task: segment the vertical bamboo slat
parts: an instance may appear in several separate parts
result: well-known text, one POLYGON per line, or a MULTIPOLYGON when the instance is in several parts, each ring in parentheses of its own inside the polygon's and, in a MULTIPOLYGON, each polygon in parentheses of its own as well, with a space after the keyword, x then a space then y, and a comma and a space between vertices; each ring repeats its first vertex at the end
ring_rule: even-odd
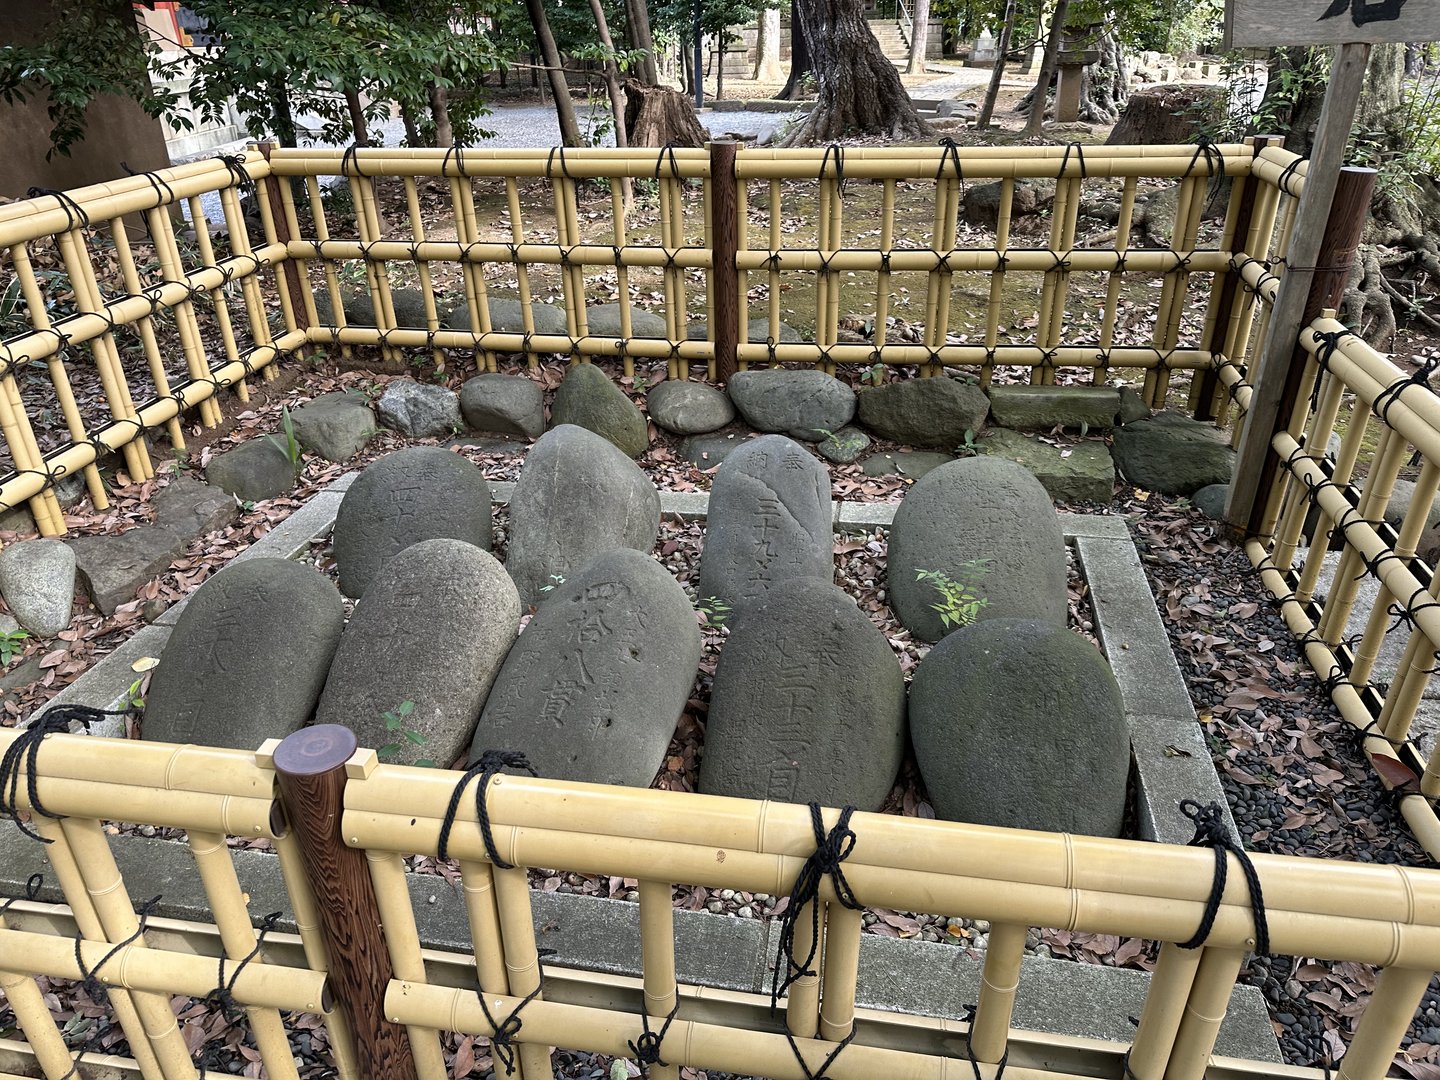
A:
POLYGON ((818 1013, 820 986, 818 971, 819 967, 818 958, 824 954, 824 902, 817 899, 806 905, 799 913, 794 926, 794 954, 801 960, 814 949, 815 960, 810 969, 810 974, 799 976, 789 987, 786 1005, 786 1025, 795 1038, 815 1038, 818 1032, 818 1013), (812 905, 822 905, 817 939, 812 905))
MULTIPOLYGON (((341 330, 347 325, 338 273, 333 259, 322 259, 321 264, 327 290, 331 302, 332 324, 341 330)), ((316 239, 321 246, 331 238, 318 180, 310 175, 306 180, 306 188, 316 239)), ((341 357, 348 359, 353 355, 349 344, 341 344, 341 357)))
MULTIPOLYGON (((135 323, 157 395, 166 398, 171 392, 168 378, 155 336, 152 318, 147 315, 140 317, 135 323)), ((121 217, 109 221, 110 230, 126 291, 132 295, 140 295, 142 286, 124 222, 121 217)), ((183 433, 178 416, 168 422, 166 428, 172 447, 178 452, 186 449, 183 433)))
POLYGON ((1432 972, 1395 967, 1383 970, 1346 1054, 1339 1064, 1338 1080, 1375 1080, 1387 1074, 1411 1019, 1419 1007, 1432 976, 1432 972))
MULTIPOLYGON (((633 304, 630 288, 629 269, 617 258, 616 275, 620 317, 621 337, 628 341, 633 335, 633 304)), ((613 237, 617 246, 622 249, 629 244, 628 227, 628 217, 629 205, 618 185, 612 184, 611 189, 613 224, 613 237)), ((628 352, 622 357, 623 375, 631 379, 635 375, 633 358, 628 352)), ((711 379, 716 377, 711 371, 711 379)))
MULTIPOLYGON (((417 269, 427 329, 432 332, 439 329, 438 312, 429 263, 423 260, 417 260, 417 269)), ((420 207, 416 182, 413 177, 404 177, 404 186, 409 214, 412 240, 417 245, 425 242, 425 234, 420 207)), ((432 353, 436 374, 443 373, 445 369, 445 358, 442 350, 435 348, 432 353)))
POLYGON ((894 233, 896 182, 892 178, 883 181, 879 249, 886 260, 877 274, 876 312, 871 341, 878 347, 888 343, 888 327, 891 281, 891 273, 887 268, 889 256, 893 249, 894 233))
MULTIPOLYGON (((1001 266, 991 276, 990 291, 987 314, 985 344, 987 349, 993 349, 997 346, 1006 271, 1002 260, 1001 266)), ((1009 248, 1015 181, 1012 176, 1002 180, 996 228, 996 249, 1003 260, 1009 248)), ((983 389, 988 389, 993 378, 994 366, 988 359, 981 367, 980 384, 983 389)))
MULTIPOLYGON (((523 220, 517 180, 505 178, 507 204, 511 229, 511 242, 517 245, 524 242, 523 220)), ((520 301, 524 333, 534 333, 533 313, 531 309, 532 293, 528 267, 523 262, 517 268, 517 288, 520 301)), ((538 368, 538 359, 532 355, 527 358, 530 369, 538 368)), ((489 326, 487 310, 485 326, 489 326)), ((479 283, 479 287, 483 287, 483 278, 479 283)), ((473 217, 473 201, 471 205, 473 217)))
MULTIPOLYGON (((193 382, 204 383, 211 380, 211 371, 191 298, 187 297, 178 302, 172 309, 190 378, 193 382)), ((169 216, 163 210, 155 209, 147 211, 146 218, 164 279, 171 281, 184 281, 184 273, 169 216)), ((218 396, 212 396, 200 404, 198 411, 202 423, 208 427, 218 426, 222 419, 218 396)))
MULTIPOLYGON (((527 877, 524 869, 492 867, 508 983, 513 996, 522 999, 541 988, 540 970, 527 877)), ((549 1048, 523 1042, 518 1048, 519 1072, 521 1080, 549 1080, 553 1073, 549 1048)), ((503 1021, 503 1014, 496 1012, 496 1019, 503 1021)))
MULTIPOLYGON (((227 362, 240 362, 240 353, 232 327, 228 303, 222 288, 210 293, 223 349, 227 362)), ((188 200, 192 221, 196 230, 196 243, 199 250, 201 266, 215 269, 217 265, 202 202, 198 196, 188 200)), ((242 378, 236 382, 233 388, 241 402, 249 402, 249 392, 247 382, 242 378)))
POLYGON ((491 868, 489 863, 460 862, 461 877, 474 952, 477 977, 480 988, 487 993, 506 994, 510 992, 504 957, 502 936, 491 868))
MULTIPOLYGON (((657 1032, 676 1007, 678 999, 675 962, 674 919, 670 884, 642 879, 639 883, 639 904, 641 935, 644 1010, 651 1019, 650 1030, 657 1032)), ((676 1080, 679 1074, 677 1065, 657 1063, 648 1070, 658 1080, 676 1080)))
POLYGON ((1128 1067, 1136 1080, 1162 1080, 1165 1076, 1175 1042, 1197 974, 1202 954, 1200 950, 1183 950, 1173 943, 1166 943, 1161 946, 1158 960, 1150 981, 1135 1038, 1128 1059, 1128 1067))
POLYGON ((1203 948, 1202 954, 1165 1075, 1166 1080, 1202 1080, 1232 993, 1245 953, 1239 949, 1203 948))
MULTIPOLYGON (((409 982, 423 984, 427 981, 418 928, 416 924, 406 881, 406 871, 402 858, 396 853, 366 850, 366 856, 380 914, 382 931, 392 960, 395 977, 409 982)), ((428 1028, 406 1025, 418 1080, 448 1080, 436 1026, 428 1028)))
MULTIPOLYGON (((47 1080, 63 1080, 72 1074, 73 1059, 53 1019, 36 982, 30 975, 13 972, 0 968, 0 992, 3 992, 23 1036, 47 1080)), ((8 928, 5 918, 0 914, 0 930, 8 928)))
POLYGON ((827 904, 826 924, 818 1034, 827 1041, 838 1042, 848 1037, 854 1029, 856 988, 859 966, 860 940, 863 927, 861 911, 835 903, 827 904))
POLYGON ((997 1064, 1005 1054, 1028 928, 1017 924, 996 924, 992 926, 982 974, 980 995, 970 1033, 970 1048, 977 1061, 997 1064))
MULTIPOLYGON (((483 265, 465 259, 461 268, 471 315, 471 332, 486 333, 492 332, 493 326, 483 265)), ((470 179, 457 179, 451 182, 452 207, 456 222, 457 236, 466 244, 478 242, 479 235, 473 185, 470 179)), ((522 326, 526 334, 534 331, 533 313, 530 308, 529 278, 522 265, 518 270, 520 287, 522 326)), ((477 365, 489 372, 496 371, 496 357, 490 350, 481 350, 477 355, 477 365)), ((513 216, 512 229, 518 244, 521 233, 517 188, 511 210, 513 216)), ((527 356, 531 368, 538 366, 537 357, 527 356)))

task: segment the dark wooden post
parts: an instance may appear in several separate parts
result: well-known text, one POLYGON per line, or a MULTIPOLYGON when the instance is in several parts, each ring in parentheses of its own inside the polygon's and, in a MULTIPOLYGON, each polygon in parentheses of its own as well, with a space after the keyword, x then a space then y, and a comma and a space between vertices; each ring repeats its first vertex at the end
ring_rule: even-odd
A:
MULTIPOLYGON (((1322 235, 1300 321, 1301 332, 1327 308, 1337 308, 1343 297, 1376 183, 1377 170, 1347 166, 1339 171, 1332 207, 1322 235)), ((1284 383, 1272 421, 1260 428, 1247 423, 1246 441, 1264 436, 1266 453, 1261 461, 1256 479, 1248 493, 1248 502, 1241 504, 1235 501, 1245 455, 1237 459, 1237 471, 1227 515, 1232 531, 1242 530, 1249 536, 1258 535, 1274 494, 1279 463, 1270 446, 1274 434, 1290 427, 1309 353, 1296 340, 1284 366, 1268 373, 1262 368, 1261 377, 1284 383)), ((1286 268, 1291 273, 1303 268, 1286 268)))
POLYGON ((711 175, 714 311, 712 330, 715 352, 717 381, 724 383, 738 371, 737 350, 739 336, 740 304, 736 256, 742 224, 738 214, 738 182, 735 170, 737 143, 733 141, 714 141, 709 144, 711 175))
POLYGON ((345 845, 340 831, 346 762, 357 749, 356 737, 347 727, 331 724, 303 728, 282 741, 273 754, 281 802, 303 858, 307 880, 315 896, 330 964, 330 985, 352 1033, 367 1080, 415 1080, 416 1074, 407 1029, 386 1019, 383 1010, 384 993, 393 975, 393 964, 382 935, 379 910, 364 854, 345 845))
MULTIPOLYGON (((289 295, 297 329, 304 330, 310 327, 304 299, 305 287, 301 280, 297 263, 288 262, 275 266, 275 273, 283 278, 289 295)), ((265 185, 277 242, 288 244, 292 239, 280 192, 280 183, 290 183, 289 178, 271 175, 265 185)), ((272 152, 278 144, 270 143, 259 143, 259 149, 268 163, 272 152)))
MULTIPOLYGON (((1217 318, 1206 347, 1213 355, 1223 348, 1235 306, 1241 275, 1237 269, 1226 270, 1217 306, 1217 318)), ((1232 252, 1242 251, 1252 224, 1254 204, 1259 183, 1250 176, 1235 177, 1234 183, 1240 186, 1239 200, 1236 211, 1230 248, 1232 252)), ((1215 416, 1215 402, 1219 385, 1218 377, 1213 367, 1202 372, 1194 416, 1198 420, 1213 420, 1215 416)), ((1282 137, 1271 135, 1259 135, 1254 137, 1253 152, 1255 159, 1267 147, 1284 143, 1282 137)))

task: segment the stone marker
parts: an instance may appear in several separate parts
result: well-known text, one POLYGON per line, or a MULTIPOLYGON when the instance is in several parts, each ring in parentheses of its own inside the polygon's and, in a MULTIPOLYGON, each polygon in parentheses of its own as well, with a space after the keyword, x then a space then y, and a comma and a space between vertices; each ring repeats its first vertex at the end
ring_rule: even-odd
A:
POLYGON ((401 379, 390 382, 376 404, 377 413, 381 422, 388 428, 414 438, 438 438, 453 435, 462 425, 458 396, 445 386, 423 384, 410 379, 401 379))
POLYGON ((357 477, 341 499, 332 535, 333 554, 338 566, 340 588, 348 597, 362 597, 387 560, 417 542, 439 538, 462 540, 488 552, 492 544, 491 490, 479 468, 456 452, 436 447, 412 447, 393 452, 371 464, 357 477))
POLYGON ((925 451, 910 452, 885 452, 868 455, 861 462, 862 470, 866 476, 876 477, 888 475, 899 475, 916 480, 937 468, 956 459, 951 454, 925 451))
POLYGON ((1060 425, 1071 428, 1087 428, 1093 431, 1107 431, 1114 427, 1120 407, 1120 396, 1117 388, 1102 386, 1013 385, 992 385, 989 390, 991 415, 995 424, 1007 428, 1027 430, 1048 430, 1060 425))
POLYGON ((855 414, 855 394, 847 385, 819 370, 758 369, 739 372, 729 379, 726 389, 740 413, 749 425, 759 431, 787 433, 793 438, 816 442, 847 425, 855 414))
POLYGON ((1188 496, 1210 484, 1229 483, 1234 467, 1235 452, 1229 447, 1226 436, 1211 424, 1196 421, 1180 413, 1160 412, 1149 418, 1127 423, 1114 433, 1112 452, 1116 464, 1130 482, 1140 487, 1164 494, 1188 496))
POLYGON ((1151 411, 1140 394, 1133 386, 1123 385, 1119 388, 1120 398, 1116 420, 1118 425, 1123 426, 1139 420, 1148 418, 1152 415, 1151 411))
POLYGON ((648 447, 648 428, 644 415, 619 386, 615 384, 603 370, 594 364, 582 363, 570 368, 555 395, 551 412, 551 426, 574 425, 587 429, 607 439, 631 458, 639 457, 648 447))
MULTIPOLYGON (((492 331, 522 335, 525 331, 521 302, 516 299, 490 296, 488 300, 492 331)), ((564 336, 568 334, 565 312, 562 308, 547 304, 531 303, 531 309, 535 334, 564 336)), ((468 301, 462 300, 442 320, 442 325, 448 328, 472 332, 471 316, 468 301)))
POLYGON ((362 747, 394 747, 381 758, 400 765, 428 761, 447 769, 465 750, 498 670, 517 635, 521 607, 512 583, 494 557, 474 545, 455 539, 433 539, 412 545, 386 563, 355 610, 341 638, 317 712, 316 723, 343 723, 353 728, 362 747), (386 712, 395 719, 387 726, 386 712))
POLYGON ((466 424, 473 430, 538 439, 545 429, 542 388, 538 383, 524 376, 493 373, 483 373, 465 381, 460 392, 460 407, 466 424))
POLYGON ((706 384, 685 380, 668 379, 647 390, 646 401, 647 411, 658 427, 675 434, 688 435, 710 433, 728 424, 735 418, 735 409, 728 396, 722 391, 706 384))
POLYGON ((148 690, 142 730, 147 740, 255 750, 266 738, 283 738, 311 721, 345 622, 340 594, 326 577, 302 563, 278 558, 257 558, 228 566, 206 581, 190 598, 166 644, 148 690))
POLYGON ((862 390, 858 399, 858 415, 860 423, 883 438, 910 446, 931 447, 952 451, 964 444, 966 432, 979 434, 989 409, 989 400, 978 387, 947 377, 902 380, 862 390))
POLYGON ((1064 627, 1037 620, 994 619, 980 622, 949 635, 929 652, 914 673, 908 718, 917 761, 937 814, 944 819, 1007 827, 1114 837, 1121 831, 1130 758, 1130 739, 1118 685, 1103 656, 1088 641, 1064 627))
POLYGON ((250 439, 212 458, 206 467, 205 475, 208 482, 243 501, 258 502, 290 493, 295 487, 296 469, 285 452, 269 435, 250 439))
POLYGON ((1229 484, 1210 484, 1196 491, 1191 497, 1192 505, 1207 517, 1216 520, 1224 520, 1229 491, 1229 484))
POLYGON ((524 752, 543 778, 648 787, 659 769, 695 681, 701 650, 701 638, 695 613, 678 582, 649 554, 621 548, 604 553, 560 585, 523 632, 501 669, 474 734, 469 757, 475 762, 486 749, 506 749, 524 752))
POLYGON ((833 582, 833 515, 828 471, 812 454, 785 436, 769 435, 748 442, 727 456, 712 484, 697 592, 700 599, 718 598, 737 610, 763 597, 772 585, 797 578, 833 582))
POLYGON ((52 637, 70 625, 77 572, 76 554, 63 541, 52 539, 35 539, 13 543, 0 551, 0 591, 16 620, 28 631, 41 637, 52 637))
POLYGON ((1016 462, 1038 479, 1052 499, 1067 502, 1088 502, 1108 505, 1112 500, 1115 481, 1115 467, 1107 447, 1099 440, 1087 440, 1062 448, 1005 428, 993 428, 974 444, 980 454, 995 456, 1016 462))
POLYGON ((702 792, 733 797, 877 809, 894 784, 905 746, 905 691, 903 675, 885 636, 843 590, 827 582, 799 579, 773 587, 762 602, 741 613, 732 624, 713 683, 699 783, 702 792))
POLYGON ((915 637, 935 642, 956 627, 946 625, 934 605, 946 603, 944 588, 949 588, 960 601, 974 596, 987 602, 975 612, 978 619, 1039 618, 1063 627, 1067 621, 1066 560, 1062 530, 1048 494, 1035 478, 1016 463, 991 456, 957 460, 929 473, 909 489, 895 515, 889 538, 887 580, 891 609, 915 637), (941 574, 949 583, 919 576, 941 574))
MULTIPOLYGON (((397 326, 423 329, 428 326, 423 294, 419 289, 406 287, 397 288, 392 286, 390 290, 391 300, 397 326)), ((347 325, 377 326, 373 301, 368 288, 342 292, 342 303, 347 325)), ((333 309, 328 289, 323 288, 315 291, 315 304, 320 324, 326 326, 334 322, 333 309)))
POLYGON ((354 456, 377 431, 374 414, 363 396, 342 391, 319 395, 306 404, 290 411, 297 439, 302 445, 330 461, 343 462, 354 456))
POLYGON ((739 430, 721 431, 687 437, 680 443, 679 452, 682 457, 702 470, 713 470, 735 449, 751 440, 751 433, 743 429, 739 430))
POLYGON ((859 458, 871 445, 871 439, 863 430, 854 426, 847 426, 835 432, 816 445, 817 452, 826 459, 838 464, 850 464, 859 458))
POLYGON ((556 585, 555 577, 568 578, 605 551, 621 547, 650 551, 659 529, 659 496, 651 480, 613 444, 583 428, 564 424, 546 433, 530 450, 510 500, 510 534, 506 567, 516 584, 522 605, 540 604, 549 594, 541 590, 556 585))
MULTIPOLYGON (((587 328, 589 335, 616 340, 622 338, 621 306, 617 303, 590 306, 586 308, 587 328)), ((631 338, 667 338, 668 334, 665 317, 635 306, 631 304, 631 338)))

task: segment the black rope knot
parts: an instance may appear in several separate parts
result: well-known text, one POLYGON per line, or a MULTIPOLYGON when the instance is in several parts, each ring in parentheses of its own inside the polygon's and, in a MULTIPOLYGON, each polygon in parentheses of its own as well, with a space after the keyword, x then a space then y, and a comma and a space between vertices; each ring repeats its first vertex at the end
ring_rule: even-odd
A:
POLYGON ((844 148, 840 144, 832 143, 825 149, 817 179, 824 180, 826 169, 833 153, 834 157, 835 175, 841 197, 845 195, 844 148))
POLYGON ((1209 136, 1202 133, 1196 138, 1196 150, 1182 177, 1187 178, 1192 174, 1200 160, 1204 159, 1208 172, 1211 176, 1218 175, 1224 168, 1224 157, 1217 143, 1209 136))
POLYGON ((1215 870, 1211 891, 1199 926, 1194 936, 1178 946, 1187 950, 1202 946, 1211 932, 1223 896, 1228 874, 1227 853, 1233 853, 1239 862, 1247 884, 1255 927, 1255 952, 1261 955, 1269 953, 1269 936, 1260 880, 1249 855, 1226 827, 1223 808, 1215 802, 1204 805, 1187 798, 1180 803, 1181 812, 1196 823, 1196 831, 1190 846, 1211 847, 1215 854, 1215 870))
POLYGON ((109 1001, 109 990, 98 976, 103 967, 126 947, 140 939, 144 932, 148 918, 162 898, 157 895, 143 903, 137 911, 138 921, 135 931, 125 939, 115 944, 93 968, 87 968, 82 958, 81 947, 84 938, 77 934, 74 940, 74 956, 81 975, 80 986, 94 1004, 101 1007, 107 1006, 109 1001))
POLYGON ((468 769, 457 783, 442 823, 437 849, 437 857, 443 860, 447 858, 449 838, 466 784, 476 776, 480 777, 475 793, 477 815, 485 848, 490 862, 499 869, 514 869, 513 865, 500 856, 494 843, 489 816, 486 793, 490 780, 504 769, 523 769, 533 776, 539 776, 523 752, 507 750, 486 750, 481 755, 479 762, 468 769))
POLYGON ((1407 377, 1399 379, 1385 387, 1376 397, 1371 408, 1387 426, 1393 426, 1388 418, 1389 409, 1398 401, 1405 390, 1415 386, 1428 388, 1429 379, 1440 366, 1440 357, 1432 357, 1422 363, 1417 370, 1407 377))
MULTIPOLYGON (((44 873, 36 872, 28 877, 25 886, 23 899, 27 902, 32 902, 36 900, 44 884, 44 873)), ((0 916, 4 915, 15 903, 19 902, 20 897, 10 897, 0 907, 0 916)))
POLYGON ((489 1037, 491 1054, 504 1070, 507 1076, 513 1075, 518 1050, 514 1043, 523 1025, 520 1014, 527 1005, 541 995, 544 980, 543 957, 554 954, 554 949, 537 949, 538 980, 535 988, 528 993, 502 1021, 497 1021, 489 1010, 483 989, 476 989, 477 998, 487 1022, 495 1032, 489 1037))
POLYGON ((1302 155, 1294 158, 1283 167, 1277 181, 1277 187, 1288 196, 1297 194, 1290 190, 1289 184, 1293 178, 1298 175, 1298 169, 1301 163, 1307 160, 1308 155, 1302 155))
POLYGON ((789 987, 803 977, 816 975, 810 966, 817 956, 820 922, 818 898, 821 883, 827 876, 831 879, 838 902, 854 911, 862 909, 843 873, 842 864, 855 847, 856 835, 848 826, 855 807, 845 805, 834 828, 826 833, 818 803, 811 802, 809 808, 817 848, 805 861, 796 877, 787 909, 782 916, 776 966, 772 977, 771 1010, 775 1009, 780 998, 789 987), (808 904, 811 908, 812 934, 808 953, 802 960, 795 955, 795 933, 800 913, 808 904))
POLYGON ((664 1068, 669 1064, 662 1059, 662 1049, 664 1040, 679 1008, 679 999, 677 994, 675 1004, 667 1015, 663 1024, 657 1033, 650 1030, 648 1013, 642 1011, 642 1033, 634 1040, 627 1043, 639 1066, 642 1079, 648 1077, 649 1068, 658 1065, 664 1068))
POLYGON ((31 199, 47 196, 55 198, 67 216, 67 231, 73 231, 77 226, 77 220, 81 229, 90 227, 90 220, 87 213, 80 204, 64 191, 38 186, 31 186, 26 193, 26 198, 31 199))
POLYGON ((26 795, 32 813, 55 820, 63 817, 45 809, 38 796, 38 752, 44 739, 48 734, 69 733, 72 723, 79 723, 84 731, 104 716, 129 714, 132 709, 106 710, 80 705, 57 705, 49 708, 29 725, 11 744, 0 761, 0 820, 12 819, 23 834, 48 845, 51 841, 32 831, 20 817, 19 786, 21 773, 25 773, 27 785, 26 795))
POLYGON ((1077 142, 1073 142, 1066 145, 1057 176, 1064 179, 1072 151, 1074 152, 1078 163, 1081 180, 1088 178, 1088 169, 1085 159, 1083 145, 1077 142))
POLYGON ((358 155, 359 143, 353 143, 344 150, 340 170, 342 175, 349 175, 348 168, 353 165, 355 176, 363 178, 367 176, 361 171, 358 155))

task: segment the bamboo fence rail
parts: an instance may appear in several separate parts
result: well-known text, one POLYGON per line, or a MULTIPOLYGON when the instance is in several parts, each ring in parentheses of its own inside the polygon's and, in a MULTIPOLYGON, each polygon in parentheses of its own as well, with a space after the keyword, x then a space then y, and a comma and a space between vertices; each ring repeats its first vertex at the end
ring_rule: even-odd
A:
MULTIPOLYGON (((35 763, 38 799, 53 817, 35 816, 69 908, 19 901, 0 924, 0 977, 22 1039, 0 1039, 0 1063, 28 1062, 49 1080, 69 1075, 75 1062, 33 979, 98 977, 135 1058, 113 1061, 120 1073, 173 1080, 198 1074, 174 1023, 169 996, 205 997, 216 985, 215 955, 228 957, 220 975, 255 1027, 257 1051, 270 1076, 295 1076, 279 1009, 324 1017, 342 1076, 445 1078, 441 1031, 491 1038, 504 1026, 522 1079, 549 1077, 552 1046, 630 1058, 644 1031, 660 1033, 658 1078, 688 1066, 792 1080, 823 1071, 834 1080, 874 1078, 1114 1077, 1124 1063, 1138 1080, 1320 1075, 1316 1071, 1214 1057, 1214 1041, 1245 952, 1256 945, 1256 924, 1242 875, 1230 874, 1203 948, 1179 949, 1199 925, 1214 883, 1214 854, 1203 849, 1018 831, 861 813, 849 819, 856 840, 843 868, 857 898, 867 905, 991 920, 980 998, 968 1023, 857 1009, 861 920, 824 878, 817 897, 818 936, 803 910, 796 924, 798 954, 818 946, 816 967, 790 985, 781 1019, 759 997, 676 983, 672 886, 678 883, 786 894, 817 843, 806 807, 495 775, 484 790, 498 860, 488 855, 473 799, 461 799, 448 842, 460 870, 473 950, 468 956, 421 950, 403 858, 434 855, 458 772, 378 765, 375 754, 339 739, 337 756, 332 729, 309 729, 250 753, 51 734, 41 742, 35 763), (1140 936, 1162 944, 1131 1046, 1033 1035, 1011 1024, 1028 927, 1140 936), (643 975, 638 981, 540 967, 526 869, 536 865, 638 878, 643 975), (144 933, 120 876, 90 789, 104 785, 107 819, 184 827, 215 918, 214 925, 167 922, 144 933), (257 940, 225 843, 226 833, 274 838, 300 932, 246 962, 257 940), (355 1047, 369 1036, 346 1030, 356 997, 370 995, 403 1041, 356 1064, 355 1047), (325 962, 340 923, 357 933, 345 947, 364 956, 362 986, 351 985, 325 962), (311 796, 297 803, 286 771, 292 759, 311 764, 311 796), (361 854, 362 877, 350 878, 333 859, 361 854), (357 903, 375 903, 378 917, 344 921, 357 903), (285 814, 265 799, 278 782, 285 814), (236 815, 224 803, 265 804, 236 815)), ((1271 950, 1382 966, 1383 972, 1337 1075, 1352 1080, 1382 1078, 1440 960, 1440 871, 1256 855, 1271 950)), ((0 754, 24 735, 0 728, 0 754)), ((21 775, 19 807, 29 809, 28 776, 21 775)))

